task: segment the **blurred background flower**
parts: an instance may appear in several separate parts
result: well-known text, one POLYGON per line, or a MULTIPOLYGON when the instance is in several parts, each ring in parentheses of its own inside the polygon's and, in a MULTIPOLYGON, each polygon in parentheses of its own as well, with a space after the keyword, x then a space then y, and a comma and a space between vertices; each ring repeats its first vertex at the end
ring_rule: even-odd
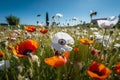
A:
POLYGON ((114 26, 118 23, 119 18, 115 16, 113 16, 111 17, 106 20, 97 20, 98 26, 101 28, 108 28, 108 29, 113 27, 114 26))

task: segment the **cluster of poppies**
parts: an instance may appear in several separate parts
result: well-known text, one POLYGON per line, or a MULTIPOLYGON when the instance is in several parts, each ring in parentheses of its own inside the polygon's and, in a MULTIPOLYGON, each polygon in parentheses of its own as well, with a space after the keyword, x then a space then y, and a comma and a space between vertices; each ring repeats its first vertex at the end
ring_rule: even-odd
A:
MULTIPOLYGON (((25 26, 25 30, 29 32, 33 32, 36 31, 36 27, 34 26, 25 26)), ((44 34, 48 32, 48 28, 46 28, 43 27, 38 29, 40 32, 40 33, 44 34)))
MULTIPOLYGON (((47 58, 44 59, 44 62, 53 67, 60 67, 66 64, 68 60, 70 55, 70 51, 72 51, 72 47, 71 47, 66 44, 70 44, 68 43, 73 44, 74 42, 74 41, 72 37, 66 33, 62 32, 59 32, 55 34, 54 35, 52 39, 52 44, 51 42, 53 49, 54 47, 55 52, 55 55, 51 57, 47 58), (58 51, 63 52, 63 54, 59 54, 58 51)), ((21 57, 32 57, 32 54, 33 56, 38 47, 38 43, 36 41, 32 40, 26 40, 22 42, 16 46, 13 50, 13 52, 16 56, 21 57)), ((112 71, 103 64, 99 63, 100 62, 93 61, 89 67, 88 66, 87 72, 90 77, 98 80, 103 80, 107 78, 112 72, 112 71)), ((92 40, 90 40, 86 38, 81 38, 80 40, 80 44, 81 43, 85 45, 91 45, 95 42, 92 40)), ((117 74, 120 74, 120 63, 118 63, 116 64, 114 69, 117 74)), ((75 53, 76 52, 79 52, 79 48, 74 48, 75 53)), ((95 51, 92 50, 92 53, 95 54, 95 51)), ((1 55, 3 54, 2 52, 1 55)))

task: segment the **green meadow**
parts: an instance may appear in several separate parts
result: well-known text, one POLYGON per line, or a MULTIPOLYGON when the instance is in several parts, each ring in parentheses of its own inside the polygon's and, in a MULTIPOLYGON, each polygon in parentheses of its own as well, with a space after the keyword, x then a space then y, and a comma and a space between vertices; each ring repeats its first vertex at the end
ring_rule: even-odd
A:
MULTIPOLYGON (((15 26, 7 27, 0 26, 0 51, 4 53, 4 55, 0 57, 0 80, 120 80, 120 64, 119 64, 116 69, 116 65, 120 60, 120 29, 116 28, 112 29, 104 29, 98 28, 98 26, 95 28, 91 28, 80 26, 79 25, 75 27, 58 27, 56 26, 52 28, 50 27, 48 28, 48 32, 44 33, 44 34, 39 31, 39 27, 36 27, 36 31, 32 32, 28 32, 23 28, 25 27, 21 26, 19 28, 15 26), (74 44, 68 44, 68 46, 72 47, 72 50, 68 52, 70 53, 69 57, 64 65, 56 67, 46 64, 44 60, 49 57, 56 56, 55 54, 54 47, 51 46, 52 39, 53 37, 57 32, 63 32, 69 34, 74 40, 74 44), (32 60, 29 56, 27 57, 22 57, 22 58, 18 56, 13 54, 13 48, 21 42, 28 39, 25 35, 27 33, 29 38, 30 39, 35 40, 38 44, 39 45, 35 52, 33 53, 37 56, 37 60, 32 60), (102 67, 97 68, 98 64, 91 69, 95 69, 92 71, 97 75, 97 78, 94 74, 92 77, 88 73, 88 71, 91 65, 94 61, 100 64, 102 64, 102 67), (84 43, 83 43, 79 40, 85 38, 86 38, 89 40, 84 43), (110 70, 110 74, 106 72, 106 68, 110 70), (94 43, 89 43, 90 40, 94 41, 92 42, 94 43), (98 76, 102 77, 106 77, 104 78, 100 78, 98 76), (79 50, 75 50, 76 47, 79 50), (99 68, 103 70, 101 72, 99 68), (118 70, 118 72, 115 71, 118 70)), ((64 52, 59 51, 57 56, 64 54, 62 53, 64 52)))

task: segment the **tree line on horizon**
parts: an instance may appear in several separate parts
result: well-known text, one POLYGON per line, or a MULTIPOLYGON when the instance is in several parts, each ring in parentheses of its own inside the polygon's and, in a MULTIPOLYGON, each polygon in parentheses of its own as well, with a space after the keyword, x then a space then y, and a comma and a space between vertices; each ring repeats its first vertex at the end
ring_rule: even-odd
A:
MULTIPOLYGON (((10 15, 4 18, 6 19, 8 25, 12 26, 16 26, 20 24, 20 18, 19 18, 16 16, 10 15)), ((49 15, 47 11, 46 14, 46 26, 49 26, 49 15)), ((39 23, 37 20, 37 25, 39 23)), ((38 15, 36 16, 40 16, 42 15, 38 15)))
MULTIPOLYGON (((12 15, 8 15, 10 16, 5 17, 6 21, 7 21, 8 25, 13 26, 18 26, 20 23, 20 18, 17 17, 12 15)), ((49 24, 49 15, 47 11, 46 13, 46 18, 45 23, 46 21, 46 26, 49 26, 50 22, 49 24)), ((91 12, 90 15, 90 19, 92 22, 92 17, 97 15, 97 12, 91 12)), ((119 17, 119 21, 117 25, 115 26, 118 28, 120 28, 120 15, 117 17, 119 17)), ((87 24, 86 23, 82 24, 82 25, 86 26, 91 27, 90 24, 87 24)), ((97 26, 95 25, 97 24, 92 24, 93 27, 97 26)), ((42 15, 37 15, 37 17, 41 16, 42 15)), ((37 25, 39 22, 40 21, 37 21, 37 25)), ((79 23, 78 25, 80 25, 79 23)), ((76 24, 76 26, 77 26, 77 25, 76 24)))

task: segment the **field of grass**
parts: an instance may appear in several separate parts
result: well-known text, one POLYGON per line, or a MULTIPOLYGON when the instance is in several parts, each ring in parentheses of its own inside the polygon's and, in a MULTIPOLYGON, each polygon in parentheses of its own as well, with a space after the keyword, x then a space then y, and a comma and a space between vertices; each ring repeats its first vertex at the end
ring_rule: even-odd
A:
MULTIPOLYGON (((120 63, 118 66, 117 64, 120 60, 120 30, 115 28, 116 29, 110 29, 88 28, 84 28, 81 26, 75 27, 77 28, 60 28, 56 27, 52 29, 50 28, 49 28, 47 33, 43 34, 39 30, 37 26, 36 31, 32 32, 28 32, 23 28, 24 29, 18 28, 12 28, 12 29, 5 27, 0 26, 0 52, 2 52, 5 54, 0 57, 0 80, 120 80, 120 63), (57 67, 53 67, 45 63, 45 59, 56 55, 55 54, 54 48, 51 46, 52 36, 58 32, 64 32, 69 34, 74 40, 74 44, 72 45, 67 44, 73 48, 66 63, 64 65, 57 67), (22 58, 18 56, 13 54, 13 48, 18 44, 23 41, 27 39, 25 35, 27 32, 30 36, 26 35, 31 39, 34 40, 39 43, 37 44, 39 45, 34 55, 35 55, 37 56, 37 60, 33 61, 30 57, 22 57, 22 58), (90 69, 91 64, 94 62, 98 63, 96 64, 90 69), (80 39, 84 39, 82 38, 86 38, 85 43, 80 41, 80 39), (93 71, 94 74, 88 73, 89 70, 93 71), (94 41, 91 44, 90 41, 94 41)), ((58 51, 58 53, 62 55, 63 52, 58 51)))

